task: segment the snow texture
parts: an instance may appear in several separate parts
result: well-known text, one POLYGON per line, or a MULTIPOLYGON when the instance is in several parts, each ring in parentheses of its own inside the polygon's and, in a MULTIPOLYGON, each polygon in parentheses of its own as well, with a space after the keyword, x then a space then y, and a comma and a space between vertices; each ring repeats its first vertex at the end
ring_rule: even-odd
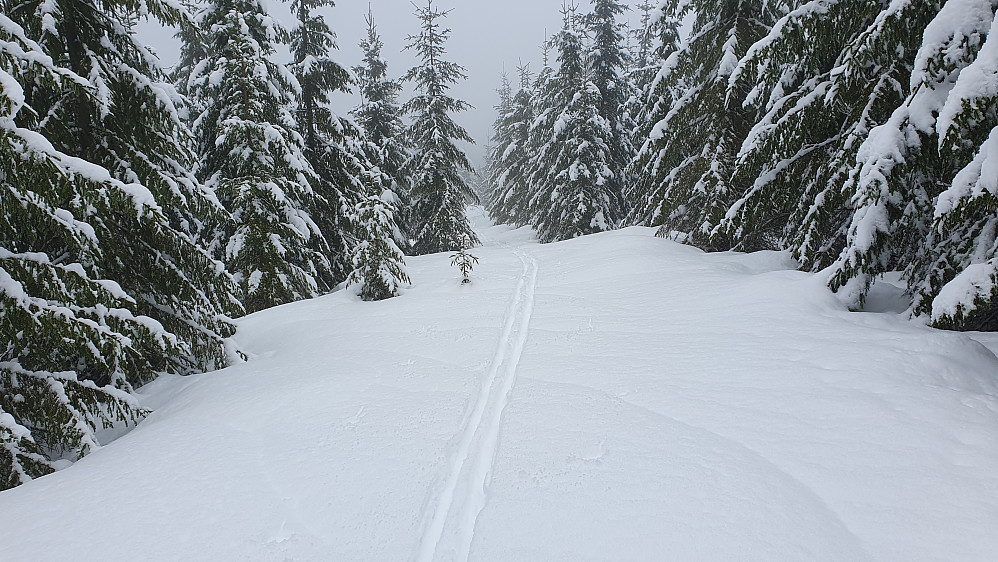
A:
POLYGON ((998 359, 972 335, 935 331, 892 313, 849 313, 814 275, 796 271, 786 253, 707 253, 653 236, 654 229, 636 227, 540 246, 529 230, 490 226, 477 209, 471 217, 482 240, 474 284, 461 285, 443 253, 408 259, 414 285, 398 298, 366 303, 347 290, 265 311, 241 319, 236 340, 250 360, 217 373, 161 379, 143 389, 143 405, 156 410, 135 430, 62 471, 0 494, 0 538, 4 560, 678 560, 991 561, 998 549, 998 359), (115 531, 95 534, 93 521, 115 531))
POLYGON ((941 289, 939 295, 932 301, 932 320, 956 316, 974 308, 975 300, 979 298, 989 299, 995 289, 998 276, 998 257, 983 263, 971 264, 964 269, 952 280, 941 289))
POLYGON ((998 96, 998 18, 991 15, 990 2, 983 2, 984 5, 981 9, 979 27, 984 29, 990 15, 991 26, 984 44, 972 63, 961 71, 958 79, 939 114, 937 126, 940 142, 946 137, 949 130, 954 124, 958 114, 965 110, 965 104, 972 105, 978 100, 985 100, 998 96))

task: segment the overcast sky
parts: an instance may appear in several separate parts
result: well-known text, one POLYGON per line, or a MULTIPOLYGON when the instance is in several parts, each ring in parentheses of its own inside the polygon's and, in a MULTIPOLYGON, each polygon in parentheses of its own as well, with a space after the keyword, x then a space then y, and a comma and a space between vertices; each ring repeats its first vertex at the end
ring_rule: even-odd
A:
MULTIPOLYGON (((472 104, 476 109, 455 115, 455 120, 466 128, 476 141, 477 145, 465 147, 469 156, 477 166, 481 162, 495 116, 496 92, 503 67, 514 78, 518 59, 531 63, 531 69, 536 71, 540 63, 540 46, 547 31, 554 34, 560 26, 562 0, 435 0, 435 5, 442 9, 453 9, 442 23, 453 31, 446 47, 448 59, 467 68, 468 80, 454 86, 451 94, 472 104)), ((401 75, 416 62, 411 51, 402 51, 406 35, 418 33, 419 22, 413 14, 414 8, 410 0, 337 0, 335 7, 325 11, 327 22, 337 35, 339 48, 333 57, 344 66, 351 67, 361 62, 362 53, 357 43, 366 36, 365 16, 370 3, 384 44, 383 57, 389 64, 389 73, 393 76, 401 75)), ((144 27, 140 35, 157 48, 165 64, 172 65, 176 62, 178 47, 168 33, 144 27)), ((286 24, 291 24, 292 20, 288 4, 277 0, 263 0, 273 16, 286 24)), ((355 90, 353 95, 339 96, 335 102, 337 112, 343 113, 360 102, 355 90)), ((579 0, 580 12, 587 12, 591 8, 587 0, 579 0)), ((632 11, 626 15, 635 22, 639 15, 632 11)), ((421 7, 427 0, 418 0, 421 7)))

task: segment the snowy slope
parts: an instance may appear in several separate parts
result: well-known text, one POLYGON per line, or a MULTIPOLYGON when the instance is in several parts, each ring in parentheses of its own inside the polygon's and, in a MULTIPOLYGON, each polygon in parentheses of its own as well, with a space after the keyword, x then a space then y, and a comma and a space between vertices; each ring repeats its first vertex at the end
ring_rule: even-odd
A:
POLYGON ((57 474, 0 494, 0 560, 803 560, 990 561, 998 545, 998 359, 970 336, 924 329, 892 314, 850 314, 810 275, 793 271, 784 254, 708 254, 653 237, 650 229, 634 228, 541 247, 527 231, 488 226, 479 209, 474 216, 486 246, 474 251, 481 261, 467 287, 444 255, 408 259, 414 285, 401 298, 363 304, 346 291, 265 311, 241 320, 238 341, 253 357, 245 364, 199 377, 164 379, 142 390, 155 412, 134 431, 57 474))

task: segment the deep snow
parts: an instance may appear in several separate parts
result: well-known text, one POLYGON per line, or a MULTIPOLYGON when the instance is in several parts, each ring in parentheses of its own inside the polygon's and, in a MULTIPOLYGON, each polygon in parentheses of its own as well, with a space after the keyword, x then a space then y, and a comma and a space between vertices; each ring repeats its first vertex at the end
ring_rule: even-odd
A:
POLYGON ((537 245, 528 230, 491 227, 478 208, 472 216, 486 246, 473 250, 480 262, 466 286, 445 254, 407 259, 414 284, 399 299, 367 304, 347 291, 254 314, 240 321, 236 340, 252 359, 218 373, 162 379, 142 390, 144 403, 156 411, 138 428, 66 469, 0 495, 0 560, 802 560, 991 561, 998 550, 998 361, 976 338, 998 348, 996 337, 945 333, 920 326, 896 314, 888 285, 877 294, 884 313, 850 313, 810 275, 794 271, 785 253, 709 254, 652 236, 652 229, 634 228, 551 245, 537 245))

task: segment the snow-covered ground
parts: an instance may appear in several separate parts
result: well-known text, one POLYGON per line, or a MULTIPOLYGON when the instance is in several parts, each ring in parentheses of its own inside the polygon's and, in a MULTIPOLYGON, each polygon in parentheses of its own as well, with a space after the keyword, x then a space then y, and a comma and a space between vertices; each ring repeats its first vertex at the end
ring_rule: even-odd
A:
POLYGON ((653 237, 651 229, 635 228, 546 246, 534 243, 529 231, 492 227, 477 209, 473 217, 484 240, 472 284, 463 286, 445 254, 408 259, 413 285, 401 298, 366 304, 347 291, 258 313, 241 321, 237 340, 252 360, 214 374, 161 380, 143 389, 145 403, 156 410, 140 427, 63 471, 0 494, 0 560, 528 560, 993 561, 998 554, 998 359, 970 335, 933 331, 893 314, 890 291, 876 296, 886 313, 849 313, 810 275, 794 271, 784 253, 710 254, 653 237))

